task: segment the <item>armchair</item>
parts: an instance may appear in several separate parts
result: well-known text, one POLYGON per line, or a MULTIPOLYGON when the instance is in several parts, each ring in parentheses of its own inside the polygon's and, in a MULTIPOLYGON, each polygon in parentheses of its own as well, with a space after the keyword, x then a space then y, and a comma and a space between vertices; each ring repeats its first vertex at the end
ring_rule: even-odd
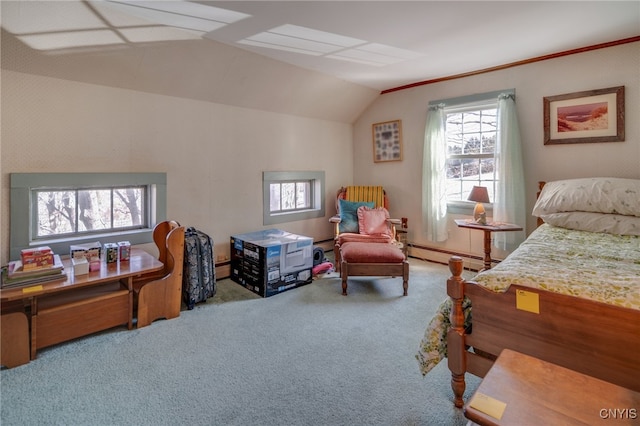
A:
MULTIPOLYGON (((389 200, 385 190, 380 186, 349 186, 339 188, 336 197, 336 214, 328 220, 334 225, 334 237, 337 241, 341 236, 342 240, 353 239, 372 242, 377 239, 380 242, 389 242, 389 239, 385 237, 380 241, 380 236, 370 235, 359 232, 359 225, 357 215, 357 208, 363 205, 370 208, 378 208, 382 207, 388 210, 389 206, 389 200)), ((396 236, 396 225, 400 225, 401 219, 388 219, 388 224, 390 232, 388 235, 394 240, 396 236)))
POLYGON ((347 296, 347 281, 350 276, 402 276, 403 296, 406 296, 409 283, 409 264, 404 253, 396 243, 396 225, 400 224, 402 220, 389 218, 389 200, 382 186, 350 186, 339 190, 336 199, 336 207, 337 215, 328 220, 335 225, 334 253, 336 260, 336 268, 342 279, 342 295, 347 296))
POLYGON ((387 195, 382 186, 349 186, 338 191, 336 199, 336 208, 337 214, 329 219, 335 226, 334 251, 336 262, 336 270, 341 273, 343 280, 343 294, 346 295, 347 279, 348 275, 403 275, 405 287, 408 279, 408 267, 405 256, 396 244, 396 225, 400 224, 402 220, 390 218, 387 210, 389 203, 387 195), (368 243, 381 243, 385 246, 372 246, 368 243), (372 268, 371 263, 377 263, 376 267, 372 268), (348 259, 342 259, 346 252, 348 259), (376 256, 370 256, 376 252, 376 256), (349 271, 345 270, 349 265, 349 271))

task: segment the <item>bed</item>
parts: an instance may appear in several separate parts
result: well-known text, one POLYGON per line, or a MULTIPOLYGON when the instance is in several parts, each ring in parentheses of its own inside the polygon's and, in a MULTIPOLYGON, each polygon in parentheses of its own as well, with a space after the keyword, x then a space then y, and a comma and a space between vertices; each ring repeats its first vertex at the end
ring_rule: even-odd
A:
POLYGON ((471 280, 462 279, 463 263, 460 257, 453 256, 448 263, 452 275, 447 281, 448 299, 444 301, 426 329, 417 357, 421 372, 425 375, 440 361, 447 358, 452 377, 451 382, 456 407, 462 407, 466 372, 483 378, 499 353, 506 348, 530 355, 636 391, 640 391, 640 179, 587 178, 550 182, 544 185, 532 213, 544 221, 523 244, 495 267, 480 273, 471 280))

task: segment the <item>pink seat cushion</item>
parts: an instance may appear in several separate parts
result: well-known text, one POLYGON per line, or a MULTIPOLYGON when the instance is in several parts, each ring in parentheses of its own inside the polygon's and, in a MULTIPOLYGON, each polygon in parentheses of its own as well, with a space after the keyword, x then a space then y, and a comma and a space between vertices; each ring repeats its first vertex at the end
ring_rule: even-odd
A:
POLYGON ((399 248, 392 244, 369 243, 357 242, 346 242, 340 248, 341 258, 348 263, 402 263, 405 259, 403 252, 399 248))

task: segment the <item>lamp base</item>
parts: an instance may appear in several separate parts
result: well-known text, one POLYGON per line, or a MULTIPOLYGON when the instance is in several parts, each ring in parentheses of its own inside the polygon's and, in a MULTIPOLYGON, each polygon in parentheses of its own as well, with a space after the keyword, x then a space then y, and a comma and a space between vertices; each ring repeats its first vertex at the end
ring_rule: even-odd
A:
POLYGON ((473 213, 475 222, 479 224, 485 225, 487 224, 486 217, 486 213, 484 207, 482 203, 477 203, 475 207, 474 206, 474 211, 473 213))

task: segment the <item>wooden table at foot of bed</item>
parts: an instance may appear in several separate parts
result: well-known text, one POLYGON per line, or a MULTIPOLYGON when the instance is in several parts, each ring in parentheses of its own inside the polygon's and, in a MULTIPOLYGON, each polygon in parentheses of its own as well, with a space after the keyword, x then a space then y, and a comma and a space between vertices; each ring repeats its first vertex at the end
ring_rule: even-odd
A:
POLYGON ((505 348, 493 365, 464 409, 465 417, 479 425, 558 425, 637 424, 640 420, 640 393, 505 348))

